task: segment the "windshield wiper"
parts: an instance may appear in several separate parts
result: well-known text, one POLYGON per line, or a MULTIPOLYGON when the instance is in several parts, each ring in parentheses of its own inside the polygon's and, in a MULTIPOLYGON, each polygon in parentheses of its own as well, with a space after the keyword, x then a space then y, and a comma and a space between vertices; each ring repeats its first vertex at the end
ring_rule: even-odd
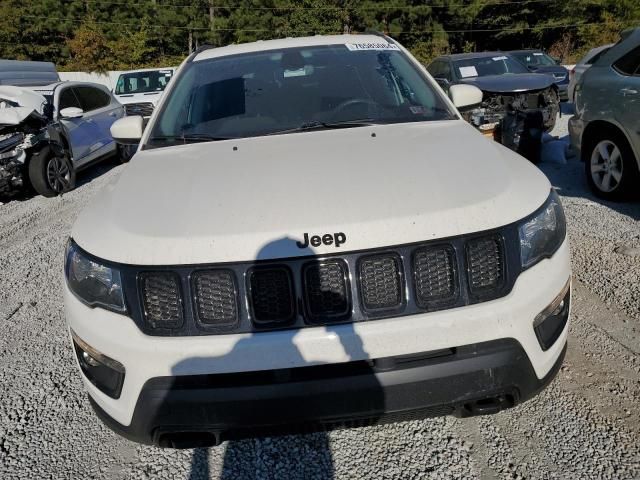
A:
POLYGON ((149 139, 150 142, 155 142, 159 141, 168 142, 168 141, 181 142, 184 144, 191 143, 218 141, 236 139, 239 137, 223 136, 218 136, 206 134, 193 133, 191 134, 176 135, 154 136, 149 139))
POLYGON ((315 130, 332 129, 351 128, 378 125, 379 123, 374 120, 375 119, 364 119, 350 120, 335 122, 329 122, 313 121, 304 123, 297 127, 271 132, 266 135, 275 135, 308 131, 315 130))

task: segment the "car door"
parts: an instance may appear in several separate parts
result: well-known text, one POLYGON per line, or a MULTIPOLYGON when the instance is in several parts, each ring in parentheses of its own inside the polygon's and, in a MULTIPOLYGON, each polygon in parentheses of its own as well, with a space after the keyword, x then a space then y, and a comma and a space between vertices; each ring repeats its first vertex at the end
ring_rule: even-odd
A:
POLYGON ((626 54, 614 63, 613 67, 619 74, 616 89, 616 101, 615 116, 621 126, 625 129, 628 136, 633 144, 632 147, 636 153, 636 157, 640 157, 640 45, 626 54))
POLYGON ((94 140, 98 130, 86 120, 84 116, 73 118, 62 118, 59 113, 66 108, 73 107, 83 109, 75 93, 73 86, 64 86, 59 90, 56 112, 59 121, 66 133, 72 156, 73 163, 77 166, 90 153, 90 147, 94 140))
POLYGON ((74 88, 84 112, 84 118, 95 127, 96 135, 94 141, 89 147, 90 155, 107 153, 115 148, 116 145, 110 133, 110 128, 114 121, 123 116, 123 108, 118 102, 114 101, 112 96, 108 90, 98 85, 79 85, 74 88))

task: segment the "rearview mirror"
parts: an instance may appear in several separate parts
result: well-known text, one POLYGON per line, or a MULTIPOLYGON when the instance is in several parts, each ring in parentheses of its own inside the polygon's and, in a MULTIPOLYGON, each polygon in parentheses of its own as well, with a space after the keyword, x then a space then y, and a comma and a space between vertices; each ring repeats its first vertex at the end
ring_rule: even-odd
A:
POLYGON ((472 85, 458 84, 450 87, 449 91, 449 95, 453 103, 458 109, 477 105, 482 102, 483 92, 477 87, 472 85))
POLYGON ((139 143, 143 134, 144 128, 144 120, 142 116, 126 116, 117 120, 111 125, 110 130, 112 136, 115 141, 120 144, 131 145, 139 143))
POLYGON ((84 113, 82 109, 77 107, 68 107, 61 110, 60 110, 59 114, 61 118, 65 119, 69 119, 80 118, 82 117, 84 113))

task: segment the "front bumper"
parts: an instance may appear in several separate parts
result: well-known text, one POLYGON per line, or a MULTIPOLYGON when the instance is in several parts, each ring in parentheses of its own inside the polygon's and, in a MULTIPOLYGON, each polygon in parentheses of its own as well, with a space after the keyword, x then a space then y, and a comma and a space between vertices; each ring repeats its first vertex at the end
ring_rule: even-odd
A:
MULTIPOLYGON (((524 378, 543 380, 558 362, 566 343, 567 327, 548 350, 541 349, 533 327, 534 318, 551 303, 570 278, 569 250, 567 240, 554 255, 520 274, 512 290, 507 296, 487 302, 441 311, 357 323, 267 332, 185 337, 153 337, 143 334, 129 317, 97 308, 93 309, 83 304, 64 286, 66 316, 71 330, 91 347, 121 364, 126 372, 119 399, 111 398, 98 389, 83 375, 83 380, 91 398, 105 418, 111 418, 110 423, 138 431, 138 417, 149 397, 148 388, 159 378, 177 379, 205 375, 209 378, 219 375, 264 372, 376 360, 455 348, 459 349, 503 339, 514 339, 520 347, 515 357, 522 354, 528 364, 524 371, 518 366, 524 378)), ((420 397, 417 404, 394 406, 389 412, 394 414, 410 410, 419 403, 428 408, 444 405, 459 410, 459 403, 494 389, 502 390, 521 389, 512 380, 480 385, 469 381, 474 375, 484 382, 488 378, 481 373, 471 369, 464 394, 454 389, 448 398, 439 398, 428 384, 414 390, 404 390, 403 396, 412 397, 423 388, 435 397, 420 397)), ((394 373, 390 385, 397 383, 404 373, 394 373)), ((526 398, 532 387, 523 387, 519 398, 526 398)), ((423 370, 417 378, 430 378, 434 373, 423 370)), ((173 412, 190 409, 191 402, 186 398, 186 404, 173 412)), ((156 441, 147 432, 141 441, 156 441)), ((394 404, 385 400, 385 410, 394 404)), ((202 408, 196 401, 194 410, 202 408)), ((506 378, 514 378, 512 372, 506 378)))
POLYGON ((356 426, 362 426, 454 414, 461 417, 494 413, 522 402, 534 396, 552 380, 562 363, 566 347, 566 343, 551 369, 542 379, 538 379, 521 345, 513 339, 505 339, 417 355, 392 358, 253 373, 161 377, 149 380, 143 387, 130 425, 124 426, 115 421, 90 397, 92 406, 102 421, 119 434, 134 441, 166 447, 185 448, 214 445, 228 440, 277 434, 303 433, 356 426))

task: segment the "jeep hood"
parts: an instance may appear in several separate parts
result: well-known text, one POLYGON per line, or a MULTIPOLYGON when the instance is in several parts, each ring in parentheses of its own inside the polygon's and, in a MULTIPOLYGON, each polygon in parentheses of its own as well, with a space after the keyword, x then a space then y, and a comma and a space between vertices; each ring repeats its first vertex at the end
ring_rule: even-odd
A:
POLYGON ((525 159, 489 140, 461 119, 445 121, 352 128, 183 145, 141 151, 94 199, 78 218, 71 234, 80 247, 101 258, 122 263, 144 265, 170 265, 241 261, 354 251, 435 239, 489 229, 518 221, 538 208, 549 195, 550 185, 542 173, 525 159), (308 235, 333 234, 342 231, 347 241, 338 248, 333 244, 301 249, 295 244, 308 235))
POLYGON ((515 93, 533 90, 542 90, 554 84, 554 77, 550 75, 534 73, 520 73, 516 74, 491 75, 479 77, 467 78, 461 80, 462 82, 476 86, 484 92, 491 93, 515 93))

